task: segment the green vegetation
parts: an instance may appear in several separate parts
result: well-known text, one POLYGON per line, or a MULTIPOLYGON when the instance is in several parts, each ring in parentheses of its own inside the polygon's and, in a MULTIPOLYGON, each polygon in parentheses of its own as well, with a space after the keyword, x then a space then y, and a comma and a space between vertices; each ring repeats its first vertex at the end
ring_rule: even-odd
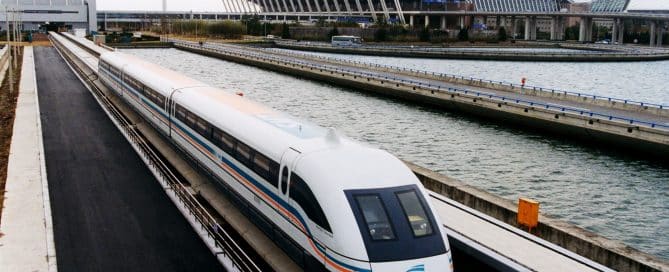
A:
POLYGON ((387 40, 388 31, 387 28, 383 27, 384 28, 378 28, 374 33, 374 40, 377 42, 382 42, 387 40))
POLYGON ((423 27, 420 32, 419 35, 419 40, 422 42, 429 42, 432 36, 430 31, 427 27, 423 27))
POLYGON ((577 25, 573 25, 575 26, 567 27, 565 30, 565 40, 578 40, 579 36, 579 26, 577 25))
POLYGON ((223 21, 209 22, 201 20, 191 20, 187 21, 177 21, 171 24, 171 33, 183 35, 207 36, 229 38, 241 38, 242 35, 246 33, 246 27, 242 22, 230 21, 229 20, 223 21))
POLYGON ((336 26, 334 27, 329 31, 327 36, 328 40, 332 40, 330 39, 334 36, 338 36, 339 34, 339 32, 336 26))
POLYGON ((281 37, 285 39, 289 39, 291 37, 290 30, 288 24, 284 22, 282 26, 282 33, 281 37))
POLYGON ((500 27, 498 31, 497 38, 498 41, 506 41, 508 38, 506 31, 504 27, 500 27))
POLYGON ((458 34, 458 40, 461 41, 465 41, 469 40, 469 37, 468 32, 469 32, 468 28, 464 27, 462 28, 461 28, 458 34))

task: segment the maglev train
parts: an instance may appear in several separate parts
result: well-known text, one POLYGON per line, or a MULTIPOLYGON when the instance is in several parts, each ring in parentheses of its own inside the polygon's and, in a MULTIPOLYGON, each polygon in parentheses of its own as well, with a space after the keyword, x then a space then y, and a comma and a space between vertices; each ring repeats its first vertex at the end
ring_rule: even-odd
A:
POLYGON ((367 146, 339 135, 332 129, 327 129, 292 117, 225 90, 213 87, 133 56, 118 52, 110 52, 101 55, 99 63, 99 78, 168 139, 191 157, 246 206, 247 215, 298 263, 307 271, 453 271, 452 258, 448 241, 425 190, 411 170, 401 161, 387 152, 367 146))

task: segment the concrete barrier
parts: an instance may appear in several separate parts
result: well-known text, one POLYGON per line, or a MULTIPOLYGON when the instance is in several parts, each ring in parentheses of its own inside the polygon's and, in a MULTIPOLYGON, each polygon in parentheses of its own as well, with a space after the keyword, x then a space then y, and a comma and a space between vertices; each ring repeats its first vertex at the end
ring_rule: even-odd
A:
MULTIPOLYGON (((611 240, 563 221, 552 218, 548 216, 540 215, 539 225, 534 232, 539 237, 601 264, 619 271, 669 271, 669 263, 649 254, 641 252, 618 241, 611 240)), ((426 188, 493 217, 508 224, 518 227, 517 220, 517 203, 500 197, 446 176, 411 163, 406 162, 426 188)))
POLYGON ((427 58, 457 59, 472 60, 489 60, 512 61, 543 61, 566 62, 612 62, 635 61, 650 61, 665 60, 669 59, 669 54, 637 54, 621 52, 601 53, 593 54, 579 53, 566 54, 534 53, 530 54, 526 53, 482 52, 468 52, 464 51, 456 52, 447 52, 449 51, 436 52, 413 50, 390 50, 370 48, 342 47, 303 45, 295 43, 277 43, 277 47, 288 49, 313 51, 318 52, 350 54, 361 55, 398 57, 427 58))

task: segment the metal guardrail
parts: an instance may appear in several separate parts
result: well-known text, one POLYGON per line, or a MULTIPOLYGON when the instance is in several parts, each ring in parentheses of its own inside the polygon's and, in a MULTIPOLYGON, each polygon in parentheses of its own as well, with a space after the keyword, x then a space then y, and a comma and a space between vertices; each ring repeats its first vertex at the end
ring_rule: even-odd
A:
MULTIPOLYGON (((516 52, 508 51, 494 52, 482 50, 457 50, 458 48, 419 47, 406 47, 384 46, 362 46, 358 47, 352 46, 334 46, 330 44, 324 43, 306 44, 305 42, 283 41, 274 41, 278 45, 308 48, 337 49, 352 50, 365 52, 396 52, 397 49, 401 49, 407 53, 419 53, 436 55, 440 54, 447 55, 475 55, 498 56, 540 56, 563 57, 561 56, 578 57, 631 57, 664 56, 668 54, 662 52, 619 52, 591 51, 591 53, 555 52, 516 52)), ((585 51, 585 49, 577 49, 585 51)))
MULTIPOLYGON (((144 138, 134 125, 123 115, 104 93, 93 81, 98 80, 97 74, 87 75, 81 68, 76 65, 72 65, 93 90, 113 120, 127 138, 140 154, 159 177, 158 178, 164 182, 175 195, 180 202, 185 206, 187 211, 196 219, 209 238, 213 239, 216 247, 222 250, 222 253, 229 258, 234 266, 238 271, 253 272, 260 272, 261 270, 255 263, 223 228, 199 201, 189 192, 188 188, 172 171, 163 161, 144 138)), ((71 62, 74 60, 67 54, 62 54, 71 62)), ((61 50, 63 50, 62 46, 56 45, 61 50)))
POLYGON ((473 97, 486 98, 497 101, 500 103, 514 103, 519 105, 545 109, 560 113, 568 113, 586 117, 593 117, 611 121, 615 121, 622 122, 629 125, 641 125, 651 128, 669 130, 669 124, 661 124, 624 117, 609 115, 566 106, 553 105, 545 103, 513 98, 477 91, 449 87, 443 88, 437 85, 426 84, 422 82, 379 75, 377 74, 354 71, 337 67, 325 65, 317 65, 303 61, 268 56, 255 53, 251 53, 244 49, 231 46, 218 45, 214 47, 206 43, 201 45, 197 43, 174 40, 174 44, 199 50, 206 49, 211 50, 216 53, 247 58, 252 58, 272 63, 305 67, 328 71, 334 73, 365 77, 396 84, 412 85, 418 88, 439 92, 446 92, 454 94, 461 94, 473 97))
MULTIPOLYGON (((516 88, 523 90, 528 90, 548 92, 555 94, 571 95, 578 97, 583 97, 602 100, 606 100, 610 102, 616 102, 635 105, 643 107, 652 107, 660 109, 669 109, 669 105, 637 101, 628 99, 624 99, 611 97, 600 95, 589 94, 577 92, 536 86, 515 84, 503 81, 490 80, 473 77, 467 77, 459 75, 444 73, 433 72, 396 66, 380 64, 376 64, 359 61, 355 61, 330 57, 319 56, 314 54, 297 53, 291 52, 291 54, 309 58, 316 58, 329 61, 341 62, 370 67, 375 67, 404 72, 414 73, 418 75, 428 75, 436 77, 466 80, 473 82, 488 83, 502 85, 507 87, 516 88)), ((276 49, 265 49, 268 50, 272 50, 276 51, 276 49)))

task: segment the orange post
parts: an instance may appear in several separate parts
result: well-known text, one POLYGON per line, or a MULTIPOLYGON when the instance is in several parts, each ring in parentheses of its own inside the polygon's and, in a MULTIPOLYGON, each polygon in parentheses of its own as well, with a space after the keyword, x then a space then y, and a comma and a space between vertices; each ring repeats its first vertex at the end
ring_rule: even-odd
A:
POLYGON ((534 228, 536 228, 538 224, 539 206, 539 202, 531 199, 523 198, 519 198, 518 210, 517 219, 519 225, 523 226, 528 227, 530 232, 534 228))

